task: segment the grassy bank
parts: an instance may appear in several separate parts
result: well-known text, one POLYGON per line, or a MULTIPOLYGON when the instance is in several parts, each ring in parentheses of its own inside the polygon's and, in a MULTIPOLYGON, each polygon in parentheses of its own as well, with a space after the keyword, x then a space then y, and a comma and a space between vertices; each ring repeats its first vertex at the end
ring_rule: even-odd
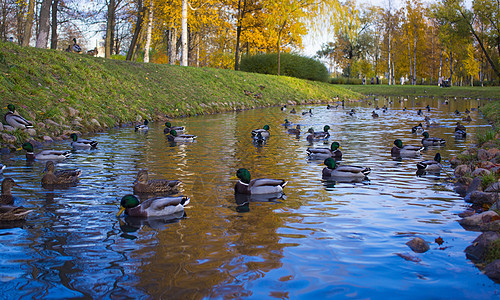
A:
POLYGON ((455 97, 459 98, 488 99, 500 100, 500 87, 496 86, 492 87, 457 87, 441 88, 437 86, 419 85, 414 86, 412 85, 358 85, 338 85, 354 92, 357 92, 366 95, 402 96, 429 96, 454 98, 455 97))
MULTIPOLYGON (((36 139, 46 135, 53 137, 64 135, 73 130, 83 132, 96 131, 126 123, 140 121, 144 119, 161 120, 166 116, 176 117, 278 105, 329 102, 338 97, 342 99, 361 98, 360 94, 338 86, 292 78, 215 69, 186 67, 128 62, 50 50, 18 46, 12 43, 0 43, 0 95, 2 110, 9 102, 15 105, 19 113, 35 123, 36 139), (62 126, 51 125, 48 119, 62 126)), ((12 134, 18 137, 17 144, 28 137, 23 131, 12 134)))

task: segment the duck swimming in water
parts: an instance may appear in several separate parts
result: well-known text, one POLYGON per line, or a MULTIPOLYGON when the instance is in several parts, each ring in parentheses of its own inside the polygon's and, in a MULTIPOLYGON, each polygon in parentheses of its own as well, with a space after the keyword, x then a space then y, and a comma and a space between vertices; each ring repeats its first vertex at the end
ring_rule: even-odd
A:
POLYGON ((398 158, 402 157, 409 158, 416 157, 420 156, 420 151, 424 149, 424 147, 408 145, 403 146, 403 142, 399 139, 397 139, 393 142, 395 146, 391 149, 391 156, 394 157, 398 158))
POLYGON ((441 138, 433 137, 429 137, 429 133, 427 132, 423 132, 422 134, 424 137, 421 141, 424 146, 442 146, 446 144, 446 140, 445 140, 441 138))
POLYGON ((337 142, 333 142, 330 148, 308 148, 306 151, 308 155, 309 159, 318 160, 323 160, 330 157, 334 158, 336 160, 341 160, 342 158, 342 152, 338 149, 341 148, 339 143, 337 142))
POLYGON ((168 195, 178 193, 178 189, 182 181, 176 180, 156 179, 150 180, 148 174, 148 170, 140 170, 137 175, 137 177, 134 183, 133 191, 137 194, 152 194, 159 193, 168 195))
POLYGON ((26 159, 29 160, 35 160, 33 159, 42 160, 62 160, 67 158, 71 155, 71 151, 49 150, 44 150, 36 154, 34 154, 33 146, 30 142, 26 142, 22 145, 22 149, 26 150, 26 159))
POLYGON ((236 171, 236 178, 232 177, 232 179, 240 179, 235 185, 235 194, 248 194, 252 195, 259 194, 270 194, 281 193, 286 185, 287 181, 279 179, 274 179, 260 178, 251 180, 250 172, 247 169, 241 168, 236 171))
POLYGON ((121 215, 124 211, 128 216, 137 217, 141 217, 145 218, 150 217, 160 217, 178 213, 178 212, 183 211, 185 207, 190 203, 190 198, 184 196, 172 197, 157 197, 146 200, 141 203, 139 201, 134 195, 126 195, 121 199, 119 212, 117 213, 117 217, 121 215))
POLYGON ((367 167, 356 166, 346 165, 337 165, 335 160, 332 158, 327 158, 323 163, 327 166, 322 170, 322 175, 323 179, 339 179, 340 181, 361 180, 365 179, 367 175, 371 172, 371 169, 367 167))

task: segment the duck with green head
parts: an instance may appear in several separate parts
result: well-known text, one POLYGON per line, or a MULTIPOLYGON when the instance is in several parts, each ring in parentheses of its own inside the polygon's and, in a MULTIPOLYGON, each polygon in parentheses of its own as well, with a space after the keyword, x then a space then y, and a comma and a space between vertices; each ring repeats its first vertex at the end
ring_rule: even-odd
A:
POLYGON ((143 124, 139 124, 135 126, 135 131, 144 132, 149 130, 149 126, 148 128, 149 121, 148 120, 144 120, 143 124))
POLYGON ((425 172, 439 172, 441 171, 443 167, 441 163, 441 157, 440 153, 436 153, 436 154, 433 160, 428 160, 417 163, 417 174, 425 172))
POLYGON ((361 180, 365 179, 367 175, 371 172, 371 169, 367 167, 356 166, 346 165, 337 165, 335 160, 332 157, 325 159, 324 163, 326 166, 322 172, 322 177, 325 179, 333 179, 342 181, 342 179, 351 180, 361 180))
MULTIPOLYGON (((23 149, 26 150, 26 159, 29 160, 62 160, 67 158, 71 155, 71 151, 51 150, 44 150, 36 154, 34 154, 33 146, 30 142, 27 142, 23 143, 22 148, 23 149)), ((21 150, 22 149, 17 149, 17 150, 21 150)))
POLYGON ((150 180, 147 170, 140 170, 137 175, 134 185, 133 189, 135 194, 145 194, 143 193, 150 194, 159 193, 168 195, 178 193, 178 189, 181 184, 181 181, 177 180, 158 179, 154 179, 150 180))
POLYGON ((47 161, 46 166, 44 172, 47 173, 43 176, 41 181, 44 188, 51 188, 57 186, 67 186, 76 184, 81 174, 82 173, 80 169, 68 169, 55 171, 55 165, 53 161, 47 161))
POLYGON ((164 125, 165 125, 164 132, 166 134, 168 134, 171 130, 175 130, 178 134, 183 132, 185 128, 186 127, 180 126, 172 126, 171 122, 166 121, 164 125))
POLYGON ((121 199, 119 212, 117 213, 117 217, 121 215, 124 211, 126 215, 134 217, 162 217, 184 211, 185 206, 189 205, 190 198, 184 196, 172 197, 157 197, 146 200, 141 203, 139 201, 134 195, 126 195, 121 199))
POLYGON ((333 142, 330 148, 308 148, 306 151, 308 155, 309 159, 316 160, 323 160, 330 157, 336 160, 341 160, 342 158, 342 153, 340 149, 338 148, 342 148, 338 142, 333 142))
POLYGON ((240 179, 235 185, 235 194, 244 194, 255 195, 270 194, 281 193, 286 185, 287 181, 279 179, 269 179, 265 178, 251 179, 250 173, 247 169, 241 168, 236 171, 236 177, 232 177, 231 179, 240 179))
POLYGON ((194 142, 197 137, 198 136, 187 134, 178 134, 176 130, 171 130, 167 136, 168 141, 171 142, 194 142))
POLYGON ((312 129, 314 128, 309 128, 308 131, 309 135, 306 137, 309 142, 315 141, 326 140, 330 137, 329 130, 331 129, 329 125, 325 125, 323 129, 323 131, 316 132, 312 129))
POLYGON ((10 110, 4 116, 6 123, 15 128, 24 129, 29 128, 33 128, 33 124, 18 114, 14 105, 13 104, 9 104, 6 109, 10 110))
POLYGON ((416 157, 420 156, 420 151, 424 149, 424 147, 408 145, 403 146, 403 144, 402 140, 398 139, 397 138, 394 142, 394 146, 391 150, 391 156, 397 158, 409 158, 416 157))
POLYGON ((270 129, 269 125, 264 125, 262 129, 253 129, 251 133, 252 137, 254 137, 259 133, 261 133, 262 137, 268 139, 270 135, 269 131, 270 129))
POLYGON ((429 137, 429 133, 425 131, 425 132, 422 133, 422 137, 423 135, 424 137, 421 141, 424 146, 442 146, 446 144, 446 142, 444 139, 435 137, 429 137))
POLYGON ((86 139, 80 139, 76 133, 72 133, 71 135, 70 133, 70 137, 73 141, 71 142, 71 146, 76 149, 94 149, 97 147, 98 143, 97 141, 94 141, 86 139))

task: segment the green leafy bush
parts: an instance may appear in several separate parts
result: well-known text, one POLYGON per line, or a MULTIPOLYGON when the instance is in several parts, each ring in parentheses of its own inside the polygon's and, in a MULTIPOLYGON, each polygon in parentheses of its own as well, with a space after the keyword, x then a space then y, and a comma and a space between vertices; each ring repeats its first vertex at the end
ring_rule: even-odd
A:
MULTIPOLYGON (((322 63, 312 58, 301 56, 296 54, 282 53, 280 56, 280 75, 281 75, 310 80, 327 82, 329 77, 327 69, 322 63)), ((241 61, 240 66, 240 70, 242 71, 265 74, 277 75, 278 68, 277 67, 278 57, 276 53, 272 54, 262 54, 251 56, 244 56, 241 61)))

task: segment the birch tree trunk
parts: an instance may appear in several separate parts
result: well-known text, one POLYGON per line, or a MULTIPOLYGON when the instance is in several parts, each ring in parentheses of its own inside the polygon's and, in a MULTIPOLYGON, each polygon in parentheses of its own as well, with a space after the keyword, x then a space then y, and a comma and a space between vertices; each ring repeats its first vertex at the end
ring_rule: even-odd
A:
POLYGON ((52 1, 53 0, 43 0, 41 6, 40 10, 39 23, 39 32, 37 37, 36 46, 38 48, 47 48, 49 34, 50 26, 50 12, 52 1))
POLYGON ((145 47, 144 63, 149 63, 149 52, 151 41, 152 30, 153 20, 153 0, 150 0, 149 11, 149 15, 146 40, 145 47))
POLYGON ((182 51, 181 67, 182 66, 188 66, 188 32, 187 27, 188 23, 187 16, 187 8, 188 4, 187 1, 189 0, 182 0, 182 12, 181 29, 182 51))
POLYGON ((174 65, 176 64, 177 50, 177 29, 176 27, 172 27, 170 28, 169 37, 169 63, 170 65, 174 65))
POLYGON ((26 21, 24 25, 24 30, 22 40, 22 46, 29 46, 29 43, 31 38, 33 21, 34 21, 34 12, 35 4, 36 0, 30 0, 29 2, 27 14, 26 21))

